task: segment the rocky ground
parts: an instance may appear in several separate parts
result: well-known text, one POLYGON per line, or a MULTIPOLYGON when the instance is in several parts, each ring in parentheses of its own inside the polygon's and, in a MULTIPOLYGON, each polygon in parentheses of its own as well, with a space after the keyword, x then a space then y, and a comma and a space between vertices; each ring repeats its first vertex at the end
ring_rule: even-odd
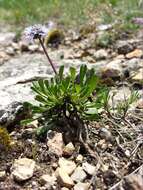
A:
MULTIPOLYGON (((117 40, 113 45, 106 48, 95 47, 95 41, 98 33, 89 31, 84 35, 77 32, 69 33, 58 47, 49 48, 49 53, 57 68, 63 63, 67 69, 72 65, 78 67, 82 64, 86 64, 89 68, 94 67, 97 73, 111 89, 111 93, 117 92, 114 98, 115 103, 122 100, 130 95, 132 90, 137 90, 141 97, 130 109, 127 120, 118 122, 115 119, 105 118, 100 122, 94 122, 89 124, 89 133, 90 145, 93 150, 98 153, 100 159, 96 159, 87 154, 72 143, 64 144, 62 133, 49 131, 46 142, 41 142, 37 141, 34 135, 35 129, 39 126, 36 122, 24 127, 19 126, 19 121, 25 117, 25 110, 23 110, 22 102, 27 101, 33 101, 33 94, 30 89, 31 82, 41 78, 46 78, 52 76, 52 71, 39 45, 27 44, 21 40, 16 39, 15 33, 3 31, 0 32, 0 124, 9 128, 10 132, 12 148, 5 152, 1 147, 0 160, 0 190, 27 190, 31 189, 36 190, 43 190, 58 189, 66 190, 70 189, 77 190, 87 190, 93 189, 102 190, 106 189, 115 190, 113 189, 127 190, 131 189, 136 190, 143 190, 143 151, 142 147, 143 139, 143 101, 142 96, 143 74, 143 39, 139 34, 131 38, 117 40)), ((111 27, 107 25, 99 27, 98 35, 111 27)))

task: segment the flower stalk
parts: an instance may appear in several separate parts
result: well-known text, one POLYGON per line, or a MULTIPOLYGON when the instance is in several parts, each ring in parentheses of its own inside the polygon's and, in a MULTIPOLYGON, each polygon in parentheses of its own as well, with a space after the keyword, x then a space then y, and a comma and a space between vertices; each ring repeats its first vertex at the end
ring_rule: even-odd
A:
POLYGON ((47 52, 43 42, 41 38, 39 36, 38 38, 40 43, 47 58, 55 74, 57 75, 57 72, 54 65, 47 52))

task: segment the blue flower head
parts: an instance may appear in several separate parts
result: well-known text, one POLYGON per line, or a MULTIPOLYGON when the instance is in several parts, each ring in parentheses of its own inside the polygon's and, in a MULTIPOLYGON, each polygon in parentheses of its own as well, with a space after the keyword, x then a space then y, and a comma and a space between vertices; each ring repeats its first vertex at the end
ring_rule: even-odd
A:
POLYGON ((49 27, 48 29, 46 26, 39 24, 35 25, 34 25, 26 28, 24 32, 24 37, 27 41, 32 42, 35 40, 33 39, 44 38, 46 36, 49 31, 49 27))

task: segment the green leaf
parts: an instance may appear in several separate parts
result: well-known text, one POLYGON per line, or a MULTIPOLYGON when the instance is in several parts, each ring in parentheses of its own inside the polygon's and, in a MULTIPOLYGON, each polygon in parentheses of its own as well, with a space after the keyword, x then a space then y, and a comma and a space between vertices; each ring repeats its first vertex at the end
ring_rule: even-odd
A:
POLYGON ((83 85, 85 76, 86 76, 87 68, 87 66, 85 65, 81 65, 80 70, 79 77, 80 75, 80 84, 83 85))
POLYGON ((63 78, 64 69, 64 65, 63 65, 61 67, 60 65, 59 71, 59 75, 61 81, 63 78))
POLYGON ((72 67, 70 67, 70 71, 72 83, 73 82, 75 81, 76 73, 76 69, 72 67))
POLYGON ((77 93, 80 93, 81 89, 81 86, 77 84, 75 84, 75 89, 77 93))
POLYGON ((46 99, 39 95, 38 94, 35 98, 35 100, 36 100, 43 104, 47 104, 47 100, 46 99))
POLYGON ((32 119, 34 118, 30 119, 26 119, 21 121, 20 124, 22 125, 26 125, 32 122, 33 120, 34 122, 37 118, 32 119))
POLYGON ((71 80, 69 76, 67 76, 62 82, 62 88, 64 92, 66 92, 70 84, 70 80, 71 80))
POLYGON ((44 81, 45 80, 42 79, 38 80, 38 83, 41 91, 45 94, 45 88, 44 81))

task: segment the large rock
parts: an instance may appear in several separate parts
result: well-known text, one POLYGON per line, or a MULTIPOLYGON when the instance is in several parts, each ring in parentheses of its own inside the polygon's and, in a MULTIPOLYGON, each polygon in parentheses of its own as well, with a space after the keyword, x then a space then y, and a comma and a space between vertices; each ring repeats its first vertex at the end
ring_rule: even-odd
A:
MULTIPOLYGON (((54 75, 53 74, 52 68, 50 66, 44 54, 39 54, 37 53, 31 54, 26 53, 11 59, 0 66, 0 118, 0 122, 3 126, 3 124, 7 126, 12 124, 12 125, 18 122, 17 112, 17 110, 19 114, 19 111, 23 109, 22 107, 22 103, 26 101, 28 101, 32 103, 34 102, 34 94, 31 89, 30 86, 31 88, 32 81, 38 80, 40 78, 49 78, 54 75), (20 106, 16 103, 14 102, 20 102, 20 106), (14 105, 16 104, 17 106, 14 105)), ((57 52, 52 52, 50 55, 51 59, 54 60, 57 70, 60 65, 64 64, 65 68, 65 72, 69 72, 66 70, 71 66, 76 65, 77 68, 80 65, 86 63, 79 60, 60 60, 57 55, 57 52)), ((19 119, 23 119, 22 117, 19 119)))
POLYGON ((13 165, 12 168, 12 176, 14 179, 15 180, 19 182, 20 182, 30 179, 33 175, 35 167, 35 161, 31 159, 26 158, 23 158, 15 160, 13 165))
MULTIPOLYGON (((48 62, 44 54, 39 54, 37 53, 31 54, 26 53, 11 59, 0 66, 0 110, 5 108, 13 102, 18 101, 16 102, 33 101, 33 99, 34 93, 32 92, 30 88, 32 81, 38 80, 40 78, 49 78, 54 75, 54 74, 51 67, 48 62)), ((63 64, 65 66, 66 70, 71 66, 75 65, 77 67, 82 64, 86 64, 86 62, 83 62, 79 60, 60 60, 57 55, 58 52, 54 52, 50 54, 51 59, 54 60, 57 70, 59 66, 63 64)))

